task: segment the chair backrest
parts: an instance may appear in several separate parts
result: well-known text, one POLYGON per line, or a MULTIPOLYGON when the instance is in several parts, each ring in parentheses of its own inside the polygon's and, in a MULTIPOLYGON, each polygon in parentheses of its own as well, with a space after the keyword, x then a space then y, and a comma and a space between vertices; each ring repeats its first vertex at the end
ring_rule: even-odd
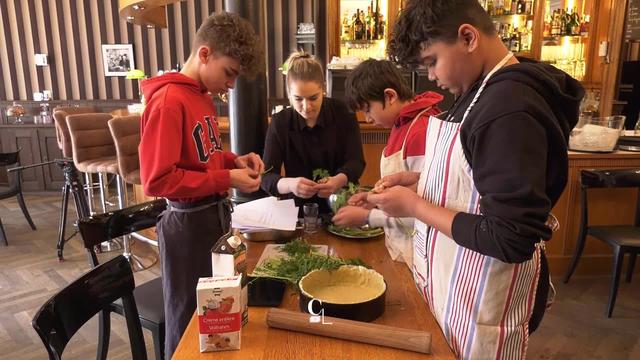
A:
POLYGON ((65 347, 72 337, 87 321, 100 312, 109 310, 112 302, 122 297, 133 359, 146 359, 146 350, 140 321, 133 294, 134 286, 134 279, 130 264, 124 256, 120 255, 94 268, 64 288, 48 300, 38 311, 32 321, 32 325, 42 340, 47 350, 50 359, 60 359, 65 347))
POLYGON ((92 266, 96 266, 98 262, 94 249, 95 246, 105 241, 148 228, 156 226, 158 216, 165 210, 167 205, 164 199, 156 200, 139 204, 119 210, 94 215, 81 219, 78 225, 85 248, 87 250, 90 260, 92 266))
POLYGON ((73 152, 73 157, 75 165, 80 168, 79 163, 89 160, 95 160, 104 157, 115 157, 116 153, 115 146, 108 125, 108 121, 112 119, 113 115, 102 113, 90 113, 86 114, 70 115, 66 118, 71 137, 73 152))
POLYGON ((95 113, 96 109, 93 107, 58 107, 53 110, 53 115, 56 132, 56 138, 58 146, 62 151, 64 157, 72 158, 72 147, 71 140, 66 120, 66 116, 71 115, 87 113, 95 113))
MULTIPOLYGON (((7 189, 6 187, 0 191, 0 198, 5 198, 16 194, 20 192, 21 186, 21 171, 15 171, 11 173, 8 173, 9 183, 9 188, 7 189)), ((20 165, 19 155, 20 149, 14 152, 0 153, 0 167, 4 167, 8 168, 20 165)))
MULTIPOLYGON (((584 224, 588 224, 588 207, 587 188, 637 188, 640 190, 640 168, 628 168, 626 169, 584 169, 580 171, 581 194, 581 217, 584 224)), ((635 226, 640 226, 640 191, 639 191, 636 203, 635 226)))
POLYGON ((139 163, 138 146, 140 143, 140 115, 128 115, 130 116, 115 117, 107 122, 112 135, 115 145, 119 170, 120 174, 127 183, 140 184, 139 173, 140 164, 139 163))
POLYGON ((587 169, 581 170, 581 186, 589 188, 607 188, 640 187, 640 168, 630 168, 626 169, 587 169))

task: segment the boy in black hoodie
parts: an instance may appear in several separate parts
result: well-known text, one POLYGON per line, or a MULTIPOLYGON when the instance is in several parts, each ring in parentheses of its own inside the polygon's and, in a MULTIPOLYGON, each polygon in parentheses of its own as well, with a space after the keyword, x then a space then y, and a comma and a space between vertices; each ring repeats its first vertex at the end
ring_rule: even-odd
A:
POLYGON ((421 174, 405 172, 383 178, 376 186, 377 194, 370 194, 367 199, 391 216, 416 218, 416 234, 414 238, 414 279, 419 290, 425 298, 457 357, 462 358, 521 358, 525 356, 529 333, 537 327, 544 313, 549 287, 548 267, 544 254, 544 241, 551 237, 551 231, 545 222, 567 183, 568 164, 567 138, 578 118, 578 106, 584 92, 579 82, 558 69, 537 62, 515 58, 504 46, 496 34, 489 16, 476 0, 415 0, 409 2, 397 21, 388 50, 392 58, 404 65, 421 64, 427 67, 429 78, 458 96, 457 101, 443 117, 430 119, 427 134, 425 167, 421 174))

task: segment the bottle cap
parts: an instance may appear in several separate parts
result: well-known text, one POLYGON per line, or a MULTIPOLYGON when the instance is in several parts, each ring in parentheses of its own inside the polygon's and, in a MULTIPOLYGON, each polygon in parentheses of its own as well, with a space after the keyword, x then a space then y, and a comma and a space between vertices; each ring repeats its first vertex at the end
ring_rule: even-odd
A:
POLYGON ((229 236, 228 242, 231 247, 236 248, 242 243, 242 241, 238 235, 234 235, 230 237, 229 236))

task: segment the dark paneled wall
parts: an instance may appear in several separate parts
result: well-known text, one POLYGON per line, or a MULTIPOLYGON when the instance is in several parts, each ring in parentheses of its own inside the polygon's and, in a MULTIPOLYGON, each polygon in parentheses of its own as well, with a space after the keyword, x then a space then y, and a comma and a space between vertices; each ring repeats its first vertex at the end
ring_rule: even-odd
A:
MULTIPOLYGON (((138 82, 119 77, 104 77, 101 44, 134 44, 134 66, 152 76, 156 75, 158 70, 168 70, 184 62, 188 56, 192 39, 197 29, 210 13, 223 10, 223 0, 186 0, 167 6, 168 29, 150 29, 130 24, 118 17, 118 0, 0 0, 0 100, 31 100, 35 91, 52 90, 53 98, 62 100, 85 99, 133 99, 138 97, 138 82), (48 53, 49 66, 35 66, 34 53, 48 53)), ((319 0, 265 0, 267 25, 267 57, 269 98, 285 98, 284 78, 277 70, 289 53, 297 48, 295 33, 298 22, 312 22, 315 17, 314 2, 319 0)))

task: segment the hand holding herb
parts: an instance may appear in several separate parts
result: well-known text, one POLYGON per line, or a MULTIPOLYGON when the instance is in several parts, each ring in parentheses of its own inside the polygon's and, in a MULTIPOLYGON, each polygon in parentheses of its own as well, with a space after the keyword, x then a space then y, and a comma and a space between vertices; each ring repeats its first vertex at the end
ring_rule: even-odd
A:
POLYGON ((318 183, 322 184, 327 182, 329 177, 331 176, 328 170, 320 168, 318 168, 313 170, 312 176, 312 180, 317 182, 318 183))

